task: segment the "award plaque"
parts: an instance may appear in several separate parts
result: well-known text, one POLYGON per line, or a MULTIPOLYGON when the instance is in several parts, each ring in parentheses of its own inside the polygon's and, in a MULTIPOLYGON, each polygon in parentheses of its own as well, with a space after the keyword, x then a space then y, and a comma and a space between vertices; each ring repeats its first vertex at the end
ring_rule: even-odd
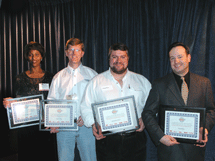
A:
POLYGON ((41 102, 42 106, 40 108, 40 114, 39 127, 40 131, 51 131, 50 127, 51 128, 53 127, 58 128, 58 131, 77 131, 78 129, 76 112, 77 108, 77 104, 76 101, 68 100, 42 100, 41 102))
POLYGON ((125 97, 104 102, 96 103, 92 104, 92 109, 93 109, 95 124, 97 129, 97 131, 100 127, 103 135, 108 135, 116 133, 126 132, 130 132, 134 131, 139 128, 139 121, 137 115, 136 107, 134 99, 134 96, 128 96, 130 97, 125 97))
POLYGON ((159 117, 161 129, 164 131, 164 134, 169 135, 177 139, 178 142, 181 142, 195 144, 202 144, 201 142, 197 142, 201 136, 202 140, 204 140, 205 126, 205 108, 199 107, 192 107, 184 106, 186 107, 170 106, 161 106, 160 109, 160 113, 159 117))
POLYGON ((38 125, 39 123, 39 117, 40 101, 43 100, 43 96, 42 94, 40 95, 35 95, 31 96, 8 99, 9 103, 9 107, 7 109, 8 120, 10 129, 20 128, 29 126, 38 125))

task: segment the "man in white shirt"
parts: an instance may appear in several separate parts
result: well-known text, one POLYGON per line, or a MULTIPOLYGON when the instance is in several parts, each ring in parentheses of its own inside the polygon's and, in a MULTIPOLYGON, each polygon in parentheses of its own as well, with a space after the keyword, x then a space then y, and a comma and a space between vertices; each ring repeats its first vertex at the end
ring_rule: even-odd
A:
POLYGON ((125 161, 129 161, 133 160, 137 161, 141 160, 142 161, 146 159, 146 136, 144 132, 144 124, 141 118, 141 114, 149 93, 151 86, 150 82, 143 76, 130 71, 127 69, 129 58, 128 51, 128 47, 121 43, 116 43, 110 47, 108 56, 110 68, 106 71, 98 75, 91 80, 87 86, 86 90, 81 103, 81 110, 82 116, 84 123, 87 127, 93 127, 93 133, 97 139, 96 143, 97 161, 117 161, 121 160, 125 161), (97 135, 91 104, 119 98, 134 95, 136 105, 140 128, 134 132, 130 133, 123 132, 107 136, 106 137, 102 135, 101 131, 97 135))
MULTIPOLYGON (((56 74, 53 79, 49 90, 48 99, 71 100, 75 100, 77 103, 77 114, 78 118, 77 123, 80 129, 76 132, 61 132, 57 133, 57 137, 58 155, 59 161, 69 161, 74 160, 74 152, 75 144, 77 141, 77 145, 80 154, 81 160, 86 161, 96 161, 95 143, 95 139, 92 132, 91 128, 83 126, 84 124, 80 112, 80 103, 85 90, 85 88, 88 83, 97 73, 90 68, 82 65, 81 59, 84 55, 84 45, 82 41, 76 38, 72 38, 67 41, 65 48, 65 53, 69 60, 68 66, 56 74)), ((57 132, 56 128, 52 128, 51 133, 57 132)))

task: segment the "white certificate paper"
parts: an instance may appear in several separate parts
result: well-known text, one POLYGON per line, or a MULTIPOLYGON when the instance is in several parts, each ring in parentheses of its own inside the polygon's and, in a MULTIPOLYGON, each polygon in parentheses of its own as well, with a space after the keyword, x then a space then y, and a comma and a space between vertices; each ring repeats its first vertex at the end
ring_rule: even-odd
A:
POLYGON ((133 126, 133 122, 131 118, 130 107, 129 103, 127 102, 125 103, 123 103, 115 105, 107 106, 103 106, 98 108, 99 112, 99 117, 101 121, 101 128, 102 132, 108 131, 125 127, 132 126, 133 126))
POLYGON ((74 109, 72 105, 68 104, 46 104, 45 107, 45 127, 74 127, 74 109))
POLYGON ((22 101, 11 103, 12 114, 13 118, 13 123, 16 124, 24 123, 28 122, 37 121, 39 120, 39 99, 30 99, 32 100, 22 101))
POLYGON ((167 135, 174 136, 172 137, 178 138, 189 139, 198 140, 199 138, 200 117, 200 113, 190 112, 183 112, 169 111, 165 111, 165 124, 164 133, 167 135))

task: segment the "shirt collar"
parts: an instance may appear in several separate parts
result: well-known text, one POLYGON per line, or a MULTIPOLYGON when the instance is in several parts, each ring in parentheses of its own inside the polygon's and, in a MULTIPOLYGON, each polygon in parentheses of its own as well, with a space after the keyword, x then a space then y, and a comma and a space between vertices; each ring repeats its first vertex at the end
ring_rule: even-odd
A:
POLYGON ((81 68, 83 67, 82 63, 81 63, 78 68, 75 69, 73 68, 68 64, 67 68, 69 73, 71 74, 75 72, 75 71, 80 72, 81 68))
MULTIPOLYGON (((173 72, 173 74, 177 84, 178 84, 179 89, 181 90, 181 85, 183 81, 182 82, 181 76, 178 75, 173 72)), ((189 89, 190 85, 190 72, 189 72, 183 77, 185 78, 185 82, 187 83, 189 89)))
MULTIPOLYGON (((127 72, 123 78, 122 81, 126 80, 130 72, 127 67, 127 72)), ((109 75, 116 81, 114 78, 115 77, 111 74, 111 70, 109 66, 109 75)))
MULTIPOLYGON (((190 72, 189 72, 184 76, 185 80, 188 80, 190 76, 190 72)), ((176 79, 177 79, 181 80, 181 76, 178 75, 173 72, 174 75, 176 79)))

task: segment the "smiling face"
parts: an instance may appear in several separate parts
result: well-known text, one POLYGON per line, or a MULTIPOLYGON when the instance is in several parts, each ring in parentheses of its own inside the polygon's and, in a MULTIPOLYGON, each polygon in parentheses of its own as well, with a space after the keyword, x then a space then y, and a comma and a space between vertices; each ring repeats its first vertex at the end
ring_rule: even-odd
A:
POLYGON ((80 65, 81 63, 81 58, 83 57, 84 53, 83 49, 82 51, 82 47, 79 43, 79 45, 75 45, 73 46, 69 45, 68 49, 66 51, 66 56, 68 57, 69 61, 69 65, 71 66, 76 65, 80 65))
POLYGON ((110 67, 113 72, 117 74, 121 74, 125 72, 127 70, 128 62, 129 58, 126 51, 117 50, 113 50, 111 53, 109 63, 110 67))
POLYGON ((177 47, 172 48, 169 53, 171 67, 174 73, 180 76, 185 76, 189 71, 189 64, 191 60, 191 55, 186 53, 186 51, 184 47, 180 46, 175 46, 177 47))
POLYGON ((30 51, 28 55, 28 59, 32 67, 40 66, 40 65, 42 58, 41 53, 37 50, 30 50, 30 51))

